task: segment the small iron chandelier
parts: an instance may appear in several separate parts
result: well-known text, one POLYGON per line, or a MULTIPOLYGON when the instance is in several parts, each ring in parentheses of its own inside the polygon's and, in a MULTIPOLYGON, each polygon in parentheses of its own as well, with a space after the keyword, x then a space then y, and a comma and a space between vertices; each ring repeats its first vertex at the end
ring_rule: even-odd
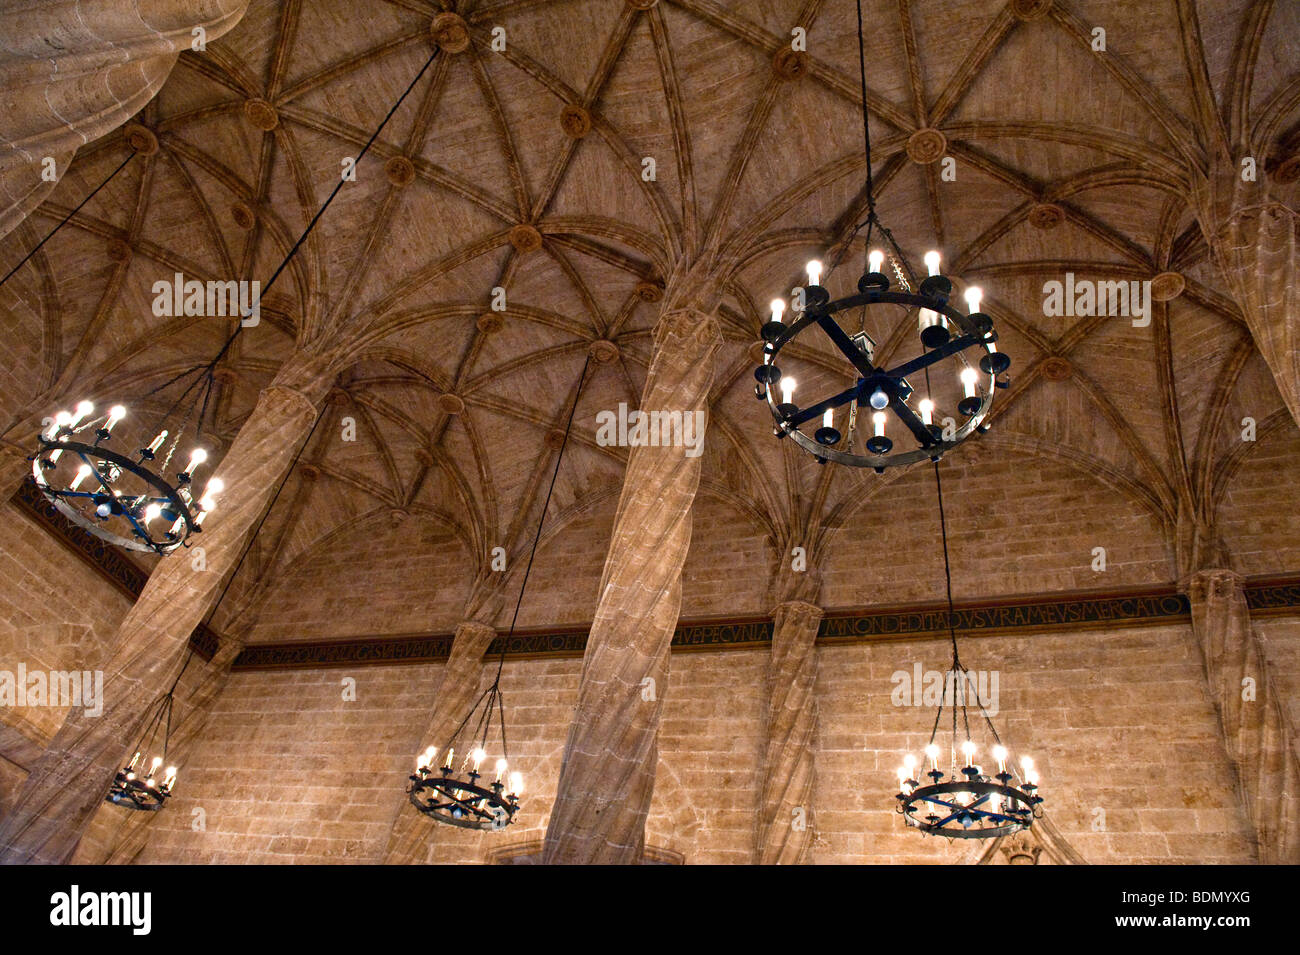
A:
POLYGON ((167 759, 175 689, 194 654, 192 648, 187 654, 185 661, 170 689, 151 706, 132 756, 127 765, 118 771, 106 797, 106 802, 133 810, 157 812, 171 795, 176 782, 178 770, 175 765, 166 765, 167 759), (159 778, 159 770, 164 767, 163 776, 159 778))
POLYGON ((191 534, 201 531, 203 521, 214 509, 225 484, 218 478, 209 478, 202 494, 195 494, 197 471, 208 461, 208 452, 197 444, 178 455, 189 421, 197 422, 196 439, 201 438, 201 418, 213 385, 211 366, 203 366, 198 377, 162 417, 152 441, 127 454, 110 446, 118 437, 114 430, 128 416, 127 408, 118 404, 99 414, 90 401, 80 401, 72 411, 61 410, 37 437, 38 451, 31 457, 33 478, 38 489, 65 517, 100 539, 129 550, 152 552, 164 555, 185 544, 191 534), (195 395, 186 415, 175 416, 176 407, 193 391, 195 395))
POLYGON ((757 399, 768 402, 777 438, 789 438, 819 461, 874 468, 880 474, 886 467, 905 465, 927 458, 935 460, 976 432, 986 430, 995 388, 1007 386, 996 378, 1010 368, 1010 358, 997 351, 993 319, 982 311, 982 289, 972 286, 965 289, 965 312, 952 305, 953 281, 940 273, 940 254, 934 250, 923 256, 929 275, 919 283, 903 251, 876 214, 867 105, 863 27, 860 0, 858 18, 868 216, 841 246, 841 257, 865 225, 866 266, 854 294, 834 300, 823 282, 823 264, 819 259, 807 263, 807 284, 796 291, 791 324, 784 323, 785 300, 777 298, 771 302, 771 319, 762 326, 762 362, 755 370, 757 399), (784 348, 815 324, 849 363, 854 382, 848 389, 802 406, 794 402, 795 378, 782 373, 776 361, 784 348), (867 332, 867 309, 888 304, 916 312, 921 353, 890 368, 877 363, 876 343, 867 332), (930 368, 948 359, 958 367, 954 379, 931 381, 930 368), (859 411, 870 414, 871 433, 857 440, 859 411), (860 329, 851 335, 840 322, 860 309, 860 329), (888 249, 872 248, 872 236, 877 230, 888 249), (812 434, 804 434, 801 425, 820 424, 812 434), (885 270, 887 256, 893 281, 885 270), (912 382, 923 373, 924 384, 912 382), (846 409, 836 420, 836 409, 846 409))
POLYGON ((946 623, 952 647, 952 659, 927 745, 923 752, 930 765, 927 772, 919 772, 921 763, 913 753, 906 753, 898 770, 899 787, 896 811, 902 815, 905 823, 924 834, 936 834, 951 838, 995 838, 1029 828, 1042 813, 1038 786, 1039 778, 1031 757, 1023 756, 1018 771, 979 695, 977 682, 960 661, 956 636, 947 529, 938 461, 933 462, 944 562, 947 603, 946 623), (966 701, 972 695, 987 732, 984 743, 998 770, 993 774, 977 761, 982 749, 975 739, 979 729, 979 719, 973 734, 966 701), (950 709, 951 736, 946 751, 938 742, 945 703, 950 709), (918 781, 922 775, 930 781, 924 784, 918 781))
POLYGON ((475 703, 455 731, 439 767, 437 746, 430 746, 417 759, 415 772, 409 777, 408 800, 418 810, 436 821, 463 828, 500 831, 513 822, 525 784, 521 773, 509 770, 504 711, 500 684, 507 646, 515 628, 578 403, 584 387, 591 359, 589 352, 581 373, 524 574, 509 631, 500 642, 501 649, 494 681, 475 703), (495 719, 499 728, 501 755, 494 763, 494 781, 486 785, 482 768, 488 757, 487 748, 495 719), (471 749, 466 753, 459 749, 462 735, 471 724, 476 728, 464 738, 471 749), (457 751, 463 753, 457 766, 457 751))
POLYGON ((523 790, 522 773, 509 771, 503 708, 498 678, 479 698, 456 731, 438 769, 436 747, 431 746, 419 757, 415 774, 410 777, 409 798, 415 808, 438 821, 462 828, 483 829, 501 829, 510 824, 519 806, 519 798, 523 790), (495 760, 495 779, 490 785, 483 780, 482 766, 487 756, 487 750, 494 714, 499 727, 502 756, 495 760), (463 732, 478 713, 476 729, 468 740, 473 749, 463 750, 459 766, 456 765, 456 750, 463 732))

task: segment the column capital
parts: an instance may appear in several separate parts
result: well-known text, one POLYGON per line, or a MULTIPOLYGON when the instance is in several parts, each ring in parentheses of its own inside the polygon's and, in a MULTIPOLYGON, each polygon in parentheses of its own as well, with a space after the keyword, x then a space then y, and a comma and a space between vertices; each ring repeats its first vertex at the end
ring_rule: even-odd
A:
POLYGON ((1205 568, 1187 575, 1185 586, 1191 599, 1195 601, 1213 597, 1223 597, 1242 589, 1244 579, 1242 575, 1228 568, 1205 568))
POLYGON ((654 328, 654 342, 656 350, 663 348, 668 339, 677 339, 683 344, 695 349, 704 350, 716 347, 722 343, 720 324, 714 314, 692 307, 681 307, 662 312, 654 328))
POLYGON ((788 619, 811 623, 815 622, 819 623, 824 616, 824 610, 817 605, 804 600, 792 599, 781 602, 774 608, 772 616, 778 620, 788 619))

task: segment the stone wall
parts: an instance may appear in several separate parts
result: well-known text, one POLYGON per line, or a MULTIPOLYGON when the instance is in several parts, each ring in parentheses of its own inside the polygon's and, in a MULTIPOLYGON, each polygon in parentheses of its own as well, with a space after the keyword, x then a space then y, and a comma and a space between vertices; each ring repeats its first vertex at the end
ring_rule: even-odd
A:
MULTIPOLYGON (((1253 849, 1187 626, 985 637, 963 642, 963 662, 972 669, 999 670, 999 727, 1007 741, 1038 758, 1052 822, 1089 863, 1252 862, 1253 849)), ((437 665, 236 673, 217 702, 204 738, 183 770, 176 798, 156 819, 142 862, 377 862, 381 855, 439 678, 437 665), (357 702, 343 702, 341 679, 357 678, 357 702), (196 808, 204 811, 206 831, 193 831, 196 808)), ((892 807, 896 767, 906 746, 918 752, 928 734, 931 709, 893 706, 891 675, 919 661, 929 670, 947 666, 947 644, 932 640, 820 647, 819 710, 813 861, 818 863, 973 862, 980 848, 905 833, 892 807)), ((763 720, 763 680, 767 650, 674 652, 659 749, 661 760, 646 845, 695 863, 747 863, 752 859, 763 720)), ((519 819, 505 835, 472 833, 428 824, 437 862, 482 863, 495 850, 526 854, 544 833, 582 664, 576 659, 537 659, 508 662, 503 675, 512 763, 527 775, 527 791, 519 819)), ((1300 656, 1300 620, 1273 619, 1265 628, 1290 673, 1300 656)))

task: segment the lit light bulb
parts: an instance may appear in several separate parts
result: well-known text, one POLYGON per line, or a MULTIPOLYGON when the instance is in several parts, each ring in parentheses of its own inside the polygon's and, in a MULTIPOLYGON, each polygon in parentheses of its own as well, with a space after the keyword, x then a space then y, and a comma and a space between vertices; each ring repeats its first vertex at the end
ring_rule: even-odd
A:
POLYGON ((165 777, 163 783, 163 788, 170 790, 174 786, 177 776, 177 769, 174 765, 166 769, 165 777))
POLYGON ((167 430, 162 430, 148 447, 148 450, 152 453, 156 453, 164 442, 168 434, 167 430))
POLYGON ((69 423, 69 427, 74 427, 93 412, 94 408, 93 404, 88 401, 82 401, 77 404, 74 410, 75 414, 69 423))
POLYGON ((133 756, 128 765, 128 769, 134 768, 137 763, 141 757, 141 752, 136 752, 133 756))
POLYGON ((829 428, 833 427, 834 412, 832 408, 828 408, 823 412, 822 427, 829 428))
POLYGON ((225 490, 224 482, 219 478, 214 477, 209 481, 204 494, 204 498, 214 498, 225 490))
POLYGON ((186 473, 192 474, 197 467, 205 462, 208 456, 206 451, 201 448, 196 448, 192 453, 190 460, 185 470, 186 473))
POLYGON ((930 759, 932 771, 937 768, 937 762, 940 752, 939 747, 931 741, 925 748, 925 755, 930 759))
POLYGON ((972 766, 973 757, 977 748, 975 744, 971 740, 967 740, 962 743, 961 749, 966 759, 965 766, 972 766))
POLYGON ((115 405, 110 408, 109 415, 104 427, 105 432, 111 432, 114 426, 126 416, 127 412, 126 407, 119 405, 115 405))
POLYGON ((56 434, 61 427, 68 426, 72 420, 71 414, 66 411, 59 411, 56 415, 46 434, 47 439, 53 439, 56 434))
POLYGON ((869 396, 869 403, 872 408, 878 411, 885 409, 889 403, 889 396, 879 387, 869 396))
POLYGON ((792 398, 796 385, 796 380, 788 376, 782 378, 780 383, 783 403, 788 404, 792 403, 792 398))
POLYGON ((960 378, 964 388, 965 397, 974 397, 976 393, 977 371, 972 367, 966 367, 961 371, 960 378))
POLYGON ((481 765, 486 757, 485 749, 478 747, 471 752, 471 758, 473 765, 473 772, 477 774, 480 770, 481 765))
POLYGON ((823 267, 821 261, 813 259, 807 263, 806 268, 808 279, 809 286, 816 286, 820 284, 823 267))
POLYGON ((454 758, 454 748, 449 746, 444 764, 445 767, 454 768, 453 764, 454 758))
POLYGON ((161 766, 163 761, 162 757, 154 757, 150 766, 149 775, 152 776, 156 773, 157 769, 161 766))
POLYGON ((877 438, 885 435, 886 415, 883 411, 877 411, 872 416, 874 428, 874 434, 877 438))
POLYGON ((1027 756, 1021 758, 1021 765, 1022 769, 1026 775, 1029 773, 1033 772, 1035 764, 1032 758, 1027 756))
POLYGON ((900 791, 906 791, 906 782, 909 777, 908 772, 905 766, 900 766, 897 770, 900 791))
POLYGON ((781 324, 785 306, 784 300, 778 298, 772 300, 770 304, 771 312, 771 320, 781 324))
POLYGON ((882 271, 884 260, 884 252, 878 249, 874 249, 869 252, 868 258, 869 264, 869 270, 874 273, 878 273, 882 271))
POLYGON ((932 250, 928 252, 924 255, 924 262, 928 271, 928 275, 932 276, 939 274, 940 258, 940 252, 932 250))
POLYGON ((982 299, 982 290, 976 286, 969 286, 965 291, 964 296, 968 306, 969 313, 974 314, 980 311, 982 299))
POLYGON ((999 773, 1004 773, 1008 752, 1005 746, 998 744, 993 748, 992 753, 998 764, 999 769, 999 773))
POLYGON ((76 491, 84 479, 90 475, 91 471, 91 467, 86 464, 82 464, 73 480, 69 486, 69 491, 76 491))
POLYGON ((917 758, 910 753, 905 755, 903 762, 907 770, 910 777, 917 765, 917 758))
POLYGON ((927 426, 932 425, 933 421, 934 402, 928 398, 924 398, 919 404, 919 409, 922 421, 927 426))
POLYGON ((509 788, 511 794, 517 796, 522 794, 524 790, 523 777, 521 773, 517 772, 512 772, 509 777, 510 781, 509 788))
POLYGON ((1026 782, 1031 785, 1037 786, 1039 779, 1038 772, 1031 770, 1026 773, 1026 782))
POLYGON ((496 776, 495 775, 496 782, 500 783, 506 777, 507 771, 507 760, 504 758, 499 758, 496 762, 495 766, 496 776))
POLYGON ((161 511, 161 506, 155 502, 146 506, 143 516, 144 523, 147 524, 160 515, 161 511))

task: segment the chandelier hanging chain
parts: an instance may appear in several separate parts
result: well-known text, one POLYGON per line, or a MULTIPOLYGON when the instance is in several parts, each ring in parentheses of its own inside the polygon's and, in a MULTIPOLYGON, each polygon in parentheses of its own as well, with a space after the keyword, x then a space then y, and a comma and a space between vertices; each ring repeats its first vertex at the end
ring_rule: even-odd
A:
POLYGON ((498 686, 504 662, 509 639, 513 635, 544 525, 545 518, 558 476, 560 467, 570 434, 578 403, 585 385, 591 357, 589 352, 582 369, 572 404, 569 413, 564 434, 557 456, 552 476, 543 505, 508 633, 502 644, 493 687, 498 686))
POLYGON ((133 149, 122 162, 92 191, 52 229, 0 280, 1 287, 45 245, 47 241, 65 225, 128 164, 137 153, 133 149))
POLYGON ((242 567, 245 560, 286 485, 302 455, 306 449, 325 415, 318 414, 308 434, 298 448, 269 502, 252 531, 247 537, 235 566, 226 581, 218 597, 205 619, 205 625, 210 624, 242 567))
MULTIPOLYGON (((323 215, 347 181, 341 177, 333 189, 267 281, 261 286, 260 295, 264 296, 272 287, 296 255, 323 215)), ((354 165, 359 165, 386 125, 421 79, 440 52, 440 48, 435 48, 419 71, 370 136, 358 154, 354 165)), ((204 365, 184 371, 145 393, 151 395, 173 384, 196 371, 200 371, 210 376, 229 350, 245 326, 240 322, 213 359, 204 365)), ((202 373, 195 381, 202 380, 202 373)), ((181 396, 189 392, 189 387, 181 396)))

